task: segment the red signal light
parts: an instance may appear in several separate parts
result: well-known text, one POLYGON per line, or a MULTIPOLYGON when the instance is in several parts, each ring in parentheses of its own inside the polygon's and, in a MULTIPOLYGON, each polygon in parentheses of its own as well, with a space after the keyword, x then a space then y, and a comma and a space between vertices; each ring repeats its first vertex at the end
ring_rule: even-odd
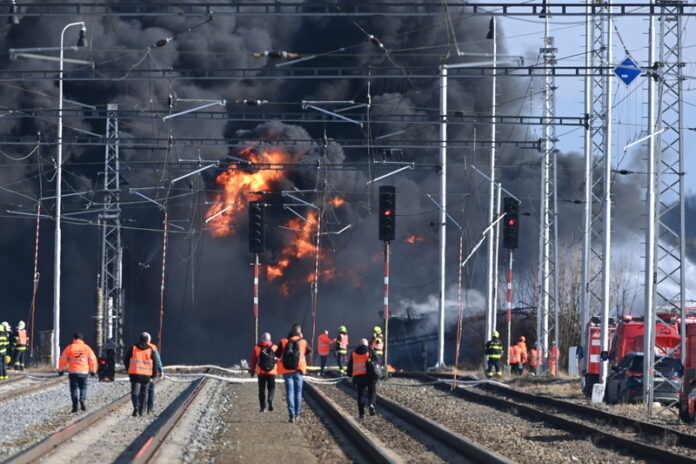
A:
POLYGON ((507 223, 510 226, 514 226, 516 223, 517 222, 513 219, 509 219, 507 223))
POLYGON ((383 216, 390 216, 392 215, 392 211, 390 210, 385 210, 383 214, 385 215, 383 216))

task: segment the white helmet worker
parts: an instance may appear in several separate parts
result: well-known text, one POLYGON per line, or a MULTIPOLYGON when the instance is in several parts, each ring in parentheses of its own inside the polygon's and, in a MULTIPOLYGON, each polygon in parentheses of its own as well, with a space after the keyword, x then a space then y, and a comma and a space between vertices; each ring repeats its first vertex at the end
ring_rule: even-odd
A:
POLYGON ((21 329, 25 329, 25 325, 24 321, 21 321, 21 319, 18 323, 17 328, 21 330, 21 329))

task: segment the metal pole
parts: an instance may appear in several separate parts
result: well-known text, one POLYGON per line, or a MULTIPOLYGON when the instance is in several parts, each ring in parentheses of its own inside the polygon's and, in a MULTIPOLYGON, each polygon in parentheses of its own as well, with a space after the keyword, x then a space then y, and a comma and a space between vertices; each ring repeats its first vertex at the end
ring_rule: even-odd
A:
POLYGON ((58 369, 59 358, 60 354, 60 295, 61 289, 60 285, 61 269, 61 244, 62 240, 61 233, 62 181, 62 147, 63 143, 62 139, 63 125, 63 83, 64 35, 67 29, 73 26, 80 25, 85 26, 83 21, 68 24, 62 30, 60 44, 59 75, 59 103, 57 137, 56 180, 56 201, 55 224, 54 267, 54 290, 53 301, 54 305, 53 312, 53 328, 52 347, 51 354, 53 366, 58 369))
MULTIPOLYGON (((490 164, 490 169, 489 176, 491 180, 489 188, 489 209, 488 213, 489 223, 493 222, 495 218, 495 169, 496 165, 495 161, 496 149, 495 145, 496 139, 496 89, 497 45, 496 20, 493 16, 492 21, 493 43, 493 68, 494 68, 492 80, 491 103, 492 120, 491 131, 490 164)), ((490 340, 494 325, 493 320, 495 316, 494 288, 497 275, 495 271, 496 267, 494 260, 495 233, 492 227, 488 233, 487 241, 488 251, 486 313, 485 340, 490 340)))
POLYGON ((163 328, 164 306, 165 289, 166 267, 166 262, 168 243, 168 213, 165 208, 163 223, 163 236, 162 259, 161 277, 160 296, 160 309, 159 318, 158 339, 158 343, 160 352, 163 352, 163 328))
POLYGON ((259 318, 259 254, 255 252, 254 257, 254 267, 253 290, 253 307, 254 329, 254 338, 256 344, 259 340, 258 336, 259 318))
MULTIPOLYGON (((500 227, 501 222, 498 222, 494 229, 494 274, 493 297, 493 308, 491 323, 491 332, 497 329, 497 313, 498 291, 498 267, 499 259, 500 237, 500 227)), ((496 183, 496 204, 495 217, 499 217, 501 213, 502 193, 502 187, 501 183, 496 183)))
POLYGON ((388 376, 388 351, 389 329, 389 296, 390 256, 390 242, 385 240, 384 245, 384 284, 383 315, 385 323, 384 350, 384 364, 385 372, 388 376))
POLYGON ((438 356, 436 367, 444 367, 445 314, 446 297, 445 290, 446 242, 446 237, 447 177, 447 67, 444 65, 440 67, 440 112, 441 116, 440 129, 440 138, 441 142, 440 149, 441 174, 440 185, 440 244, 440 255, 439 257, 440 273, 438 335, 438 356))
MULTIPOLYGON (((647 139, 648 150, 646 188, 646 213, 647 219, 645 251, 645 321, 644 344, 643 353, 650 353, 654 346, 655 326, 654 292, 655 276, 654 262, 655 254, 655 227, 656 217, 655 213, 656 201, 656 145, 655 136, 647 139)), ((643 356, 644 368, 643 397, 644 402, 647 407, 648 414, 652 414, 652 390, 653 382, 649 381, 653 360, 648 356, 643 356)), ((655 95, 655 80, 649 75, 648 80, 648 117, 646 133, 651 134, 656 130, 655 95)), ((655 20, 652 15, 649 19, 649 45, 648 50, 649 54, 648 63, 650 67, 655 61, 655 20)), ((650 5, 655 5, 653 0, 650 5)))
POLYGON ((37 213, 35 233, 34 267, 33 274, 33 286, 29 322, 30 326, 29 343, 29 355, 30 359, 33 359, 33 351, 35 331, 35 320, 36 298, 40 276, 38 270, 39 241, 40 237, 40 226, 41 204, 37 202, 37 213))
MULTIPOLYGON (((602 275, 602 307, 601 330, 601 349, 604 353, 609 351, 608 329, 610 306, 611 260, 611 192, 612 166, 612 77, 612 73, 608 73, 604 78, 605 88, 603 105, 605 122, 604 149, 605 153, 603 180, 604 185, 603 192, 603 213, 604 225, 602 238, 603 260, 604 264, 602 275)), ((613 63, 612 42, 612 35, 609 18, 606 22, 606 57, 607 63, 613 63)), ((605 385, 608 368, 608 360, 601 361, 600 382, 605 385)), ((610 6, 611 0, 606 4, 610 6)))
MULTIPOLYGON (((316 246, 315 263, 314 277, 312 287, 312 336, 310 344, 312 347, 316 339, 316 324, 318 304, 318 291, 319 269, 320 256, 321 238, 321 210, 317 216, 316 246)), ((316 353, 316 350, 312 351, 316 353)))
MULTIPOLYGON (((507 277, 506 306, 507 337, 507 348, 509 354, 511 339, 511 330, 512 308, 512 299, 513 295, 512 290, 513 266, 513 249, 508 249, 508 264, 507 277)), ((510 370, 510 363, 509 356, 507 356, 507 362, 508 374, 510 370)))

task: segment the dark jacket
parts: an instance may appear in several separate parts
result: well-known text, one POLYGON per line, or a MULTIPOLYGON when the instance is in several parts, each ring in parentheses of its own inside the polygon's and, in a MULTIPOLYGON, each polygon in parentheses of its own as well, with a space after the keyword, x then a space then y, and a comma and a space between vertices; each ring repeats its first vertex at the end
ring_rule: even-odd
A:
MULTIPOLYGON (((360 383, 369 383, 370 381, 368 374, 362 375, 352 376, 353 366, 353 358, 352 353, 349 357, 347 368, 347 376, 352 378, 353 383, 359 384, 360 383)), ((373 353, 369 349, 367 346, 361 345, 354 350, 354 353, 358 354, 363 355, 369 352, 370 354, 370 360, 372 360, 373 353)))

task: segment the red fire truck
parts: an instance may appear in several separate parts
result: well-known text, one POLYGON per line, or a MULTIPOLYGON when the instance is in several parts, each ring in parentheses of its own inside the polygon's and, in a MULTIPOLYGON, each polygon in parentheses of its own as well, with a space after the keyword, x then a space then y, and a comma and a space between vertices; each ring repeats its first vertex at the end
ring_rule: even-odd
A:
POLYGON ((696 324, 688 323, 686 333, 686 359, 684 369, 684 376, 679 397, 680 401, 680 417, 684 422, 693 423, 696 421, 696 324))
MULTIPOLYGON (((644 335, 645 329, 643 317, 635 317, 628 315, 616 326, 616 330, 610 343, 611 349, 609 355, 610 362, 617 363, 626 355, 631 352, 644 352, 644 335)), ((674 317, 667 314, 660 314, 661 319, 668 323, 660 322, 656 324, 655 340, 655 354, 679 358, 681 353, 679 346, 681 341, 679 333, 679 326, 674 317)))

